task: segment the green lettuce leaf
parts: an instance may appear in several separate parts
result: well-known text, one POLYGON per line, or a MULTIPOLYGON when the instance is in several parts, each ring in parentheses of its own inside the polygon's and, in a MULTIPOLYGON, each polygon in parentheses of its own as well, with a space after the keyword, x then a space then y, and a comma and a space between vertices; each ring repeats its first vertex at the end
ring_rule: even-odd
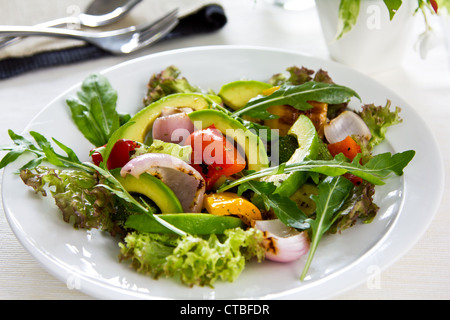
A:
POLYGON ((71 97, 65 100, 71 111, 72 118, 78 129, 85 137, 89 141, 96 147, 100 147, 107 143, 112 134, 121 126, 121 117, 116 110, 117 96, 117 91, 113 89, 107 78, 98 74, 93 74, 85 79, 82 84, 81 90, 77 92, 77 97, 71 97))
POLYGON ((24 183, 34 189, 36 193, 46 196, 49 191, 62 214, 63 219, 65 222, 73 224, 74 228, 81 229, 100 229, 115 234, 121 231, 118 225, 120 219, 118 219, 121 212, 118 211, 118 205, 115 198, 108 190, 97 186, 98 180, 96 176, 81 170, 61 170, 40 166, 33 170, 25 169, 21 171, 20 176, 24 183))
POLYGON ((391 101, 388 100, 385 106, 376 106, 373 104, 364 105, 361 112, 359 114, 369 128, 372 136, 368 144, 369 150, 380 143, 385 139, 387 128, 393 125, 403 122, 399 115, 401 109, 397 106, 394 111, 391 111, 391 101))
POLYGON ((347 229, 355 225, 357 221, 361 221, 366 224, 372 222, 379 210, 379 207, 373 202, 373 198, 375 191, 374 185, 364 181, 359 185, 354 187, 354 189, 350 196, 348 197, 343 206, 339 217, 333 225, 328 231, 330 233, 337 233, 347 229))
POLYGON ((218 280, 233 282, 238 278, 244 268, 247 261, 254 257, 259 261, 263 260, 265 250, 262 244, 263 233, 253 228, 246 230, 238 228, 227 230, 224 236, 210 235, 204 238, 199 238, 188 235, 181 237, 168 234, 139 233, 135 232, 129 234, 125 237, 124 242, 119 244, 121 250, 119 257, 121 261, 130 261, 132 267, 140 273, 148 274, 157 279, 161 277, 178 277, 182 283, 188 286, 212 286, 218 280))
POLYGON ((144 99, 144 105, 146 106, 160 99, 165 96, 176 93, 190 93, 201 92, 200 89, 190 84, 186 78, 180 76, 181 72, 177 67, 173 66, 169 66, 158 74, 153 74, 149 81, 147 85, 148 90, 146 95, 144 99))
POLYGON ((192 148, 191 146, 182 146, 174 143, 166 142, 159 140, 153 140, 151 146, 144 145, 137 149, 135 155, 134 153, 133 158, 146 153, 159 153, 168 154, 178 158, 186 162, 189 162, 191 158, 192 148))

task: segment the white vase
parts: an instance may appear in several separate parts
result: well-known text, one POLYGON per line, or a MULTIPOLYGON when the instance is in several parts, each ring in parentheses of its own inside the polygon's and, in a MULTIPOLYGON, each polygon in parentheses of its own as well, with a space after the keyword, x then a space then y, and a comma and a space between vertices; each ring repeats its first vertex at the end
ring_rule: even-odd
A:
POLYGON ((339 26, 338 15, 340 0, 316 0, 316 6, 323 32, 331 58, 366 73, 380 71, 399 66, 404 58, 406 51, 411 48, 411 39, 414 23, 413 14, 417 4, 416 0, 405 0, 402 5, 391 21, 388 10, 382 0, 361 0, 360 12, 357 22, 353 28, 337 40, 339 26))

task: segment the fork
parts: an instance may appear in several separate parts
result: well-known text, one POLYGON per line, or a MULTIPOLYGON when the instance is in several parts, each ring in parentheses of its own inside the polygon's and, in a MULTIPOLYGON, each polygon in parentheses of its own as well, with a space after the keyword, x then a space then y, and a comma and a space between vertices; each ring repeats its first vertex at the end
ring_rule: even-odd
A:
POLYGON ((146 47, 165 36, 168 33, 178 24, 178 9, 175 9, 156 21, 148 25, 141 27, 132 26, 126 28, 109 31, 95 32, 54 28, 17 26, 0 26, 0 36, 10 37, 27 36, 46 36, 68 38, 72 38, 85 41, 113 54, 119 55, 123 55, 131 53, 146 47))

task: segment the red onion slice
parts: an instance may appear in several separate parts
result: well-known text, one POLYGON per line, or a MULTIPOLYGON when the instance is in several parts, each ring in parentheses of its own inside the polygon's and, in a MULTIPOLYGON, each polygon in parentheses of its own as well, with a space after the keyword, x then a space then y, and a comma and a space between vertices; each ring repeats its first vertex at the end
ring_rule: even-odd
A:
POLYGON ((203 198, 205 191, 205 183, 203 177, 191 166, 179 158, 167 154, 153 153, 147 153, 139 156, 129 161, 121 170, 121 174, 124 178, 128 173, 138 178, 142 173, 147 172, 157 177, 169 187, 175 194, 178 198, 185 212, 189 213, 200 212, 202 208, 203 198))
POLYGON ((306 231, 300 232, 293 228, 287 226, 278 219, 274 219, 272 220, 259 220, 255 222, 255 228, 256 228, 264 232, 264 245, 266 249, 265 257, 269 260, 279 262, 289 262, 297 260, 308 252, 310 247, 310 243, 306 231))
POLYGON ((184 143, 185 139, 194 131, 194 124, 186 113, 182 112, 180 113, 176 113, 159 117, 155 120, 153 125, 152 132, 153 139, 161 140, 165 142, 180 143, 184 143))
POLYGON ((325 125, 324 129, 324 133, 326 138, 329 143, 335 143, 344 140, 347 136, 358 135, 370 140, 371 136, 371 132, 367 125, 359 115, 352 111, 345 111, 325 125))

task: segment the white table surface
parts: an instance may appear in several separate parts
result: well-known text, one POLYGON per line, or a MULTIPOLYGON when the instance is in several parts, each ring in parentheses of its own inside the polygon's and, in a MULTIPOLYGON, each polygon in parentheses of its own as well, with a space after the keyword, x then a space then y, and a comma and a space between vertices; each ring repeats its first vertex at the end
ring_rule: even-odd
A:
MULTIPOLYGON (((32 72, 0 82, 0 144, 10 144, 7 128, 21 133, 38 111, 44 107, 63 91, 80 82, 89 74, 139 56, 172 49, 209 45, 252 45, 288 49, 322 58, 329 59, 316 11, 312 9, 302 12, 286 11, 260 1, 246 0, 225 0, 218 2, 223 4, 228 17, 228 24, 217 33, 195 36, 174 41, 162 42, 134 55, 126 57, 111 57, 32 72)), ((450 178, 447 177, 442 202, 434 219, 426 232, 410 251, 381 273, 379 285, 374 288, 364 283, 334 298, 337 299, 450 299, 450 293, 450 198, 450 178)), ((429 54, 426 60, 422 60, 411 47, 402 65, 394 69, 368 75, 393 90, 411 105, 425 120, 435 135, 442 150, 446 172, 450 172, 450 142, 448 122, 450 118, 450 71, 444 45, 439 43, 429 54)), ((4 211, 0 206, 0 299, 92 299, 79 291, 69 289, 66 285, 45 271, 19 243, 7 223, 4 211)))

